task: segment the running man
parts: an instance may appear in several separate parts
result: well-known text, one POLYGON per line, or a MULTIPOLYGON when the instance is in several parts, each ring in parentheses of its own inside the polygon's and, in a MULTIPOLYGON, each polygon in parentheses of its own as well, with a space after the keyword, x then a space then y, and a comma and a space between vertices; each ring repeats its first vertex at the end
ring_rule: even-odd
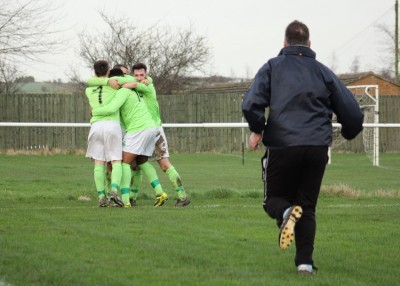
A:
POLYGON ((332 71, 316 60, 316 54, 310 47, 309 29, 303 22, 293 21, 286 27, 284 45, 277 57, 271 59, 261 67, 256 75, 253 83, 243 99, 242 110, 250 129, 249 145, 251 149, 256 149, 261 139, 266 148, 265 154, 262 160, 262 167, 264 186, 264 210, 272 218, 276 219, 279 228, 279 247, 285 251, 294 240, 296 249, 294 261, 300 275, 314 275, 316 268, 313 261, 314 243, 316 232, 316 209, 323 177, 328 159, 328 147, 332 142, 332 114, 335 113, 342 126, 341 133, 348 141, 354 138, 363 130, 363 114, 354 96, 332 71), (265 108, 269 108, 269 117, 265 117, 265 108))

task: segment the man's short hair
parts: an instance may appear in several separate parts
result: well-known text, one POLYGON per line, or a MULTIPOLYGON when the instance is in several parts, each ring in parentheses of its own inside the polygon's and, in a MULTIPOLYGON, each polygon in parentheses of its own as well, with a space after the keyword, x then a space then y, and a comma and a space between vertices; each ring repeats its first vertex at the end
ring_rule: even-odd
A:
POLYGON ((124 75, 123 71, 119 68, 115 68, 115 65, 114 68, 110 70, 109 74, 109 78, 110 77, 118 76, 123 77, 124 75))
POLYGON ((307 26, 303 23, 299 21, 295 20, 288 25, 285 32, 285 40, 288 46, 289 45, 302 45, 307 46, 309 43, 309 30, 307 26))
POLYGON ((99 60, 94 63, 94 69, 96 76, 100 77, 102 76, 106 76, 109 70, 109 66, 107 61, 103 60, 99 60))
POLYGON ((147 66, 143 63, 137 63, 133 65, 132 68, 131 72, 133 73, 134 70, 137 70, 144 69, 145 72, 147 72, 147 66))
POLYGON ((113 69, 117 69, 118 67, 118 69, 125 68, 127 71, 128 69, 128 67, 126 65, 122 64, 118 64, 114 65, 113 69))

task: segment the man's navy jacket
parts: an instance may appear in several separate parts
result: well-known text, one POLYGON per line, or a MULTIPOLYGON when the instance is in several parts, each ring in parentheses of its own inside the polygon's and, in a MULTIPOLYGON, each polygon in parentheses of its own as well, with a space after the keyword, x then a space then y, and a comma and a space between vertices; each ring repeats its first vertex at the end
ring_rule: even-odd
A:
POLYGON ((336 76, 333 72, 315 59, 316 54, 309 48, 304 46, 289 46, 282 49, 279 55, 263 65, 256 75, 253 83, 243 99, 242 110, 252 132, 263 133, 263 142, 265 146, 279 148, 293 146, 329 146, 332 141, 332 113, 336 114, 338 122, 342 124, 341 134, 347 139, 352 139, 362 130, 363 114, 354 96, 336 76), (268 119, 265 118, 265 109, 269 107, 268 119))

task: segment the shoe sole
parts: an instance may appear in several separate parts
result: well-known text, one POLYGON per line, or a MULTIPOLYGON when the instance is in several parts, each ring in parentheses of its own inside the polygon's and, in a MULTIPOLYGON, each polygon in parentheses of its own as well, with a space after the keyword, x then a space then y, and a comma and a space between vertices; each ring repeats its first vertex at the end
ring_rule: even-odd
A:
POLYGON ((290 246, 294 239, 294 230, 296 222, 301 218, 302 214, 302 208, 299 206, 295 206, 291 208, 290 212, 285 219, 282 224, 279 235, 279 245, 280 249, 285 250, 290 246))

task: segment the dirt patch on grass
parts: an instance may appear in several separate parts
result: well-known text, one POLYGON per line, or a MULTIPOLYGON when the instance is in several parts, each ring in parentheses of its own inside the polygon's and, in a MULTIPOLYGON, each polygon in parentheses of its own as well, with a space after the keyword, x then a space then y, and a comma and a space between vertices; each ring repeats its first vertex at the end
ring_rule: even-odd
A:
POLYGON ((356 189, 348 185, 343 183, 342 183, 337 184, 324 186, 321 187, 321 193, 327 196, 353 197, 400 197, 400 190, 381 190, 365 192, 356 189))
POLYGON ((354 197, 359 197, 362 195, 361 192, 353 188, 346 184, 342 183, 339 184, 331 185, 321 187, 321 193, 326 195, 329 196, 335 196, 354 197))
POLYGON ((33 149, 19 150, 9 149, 0 151, 0 154, 11 155, 9 156, 16 155, 55 155, 59 154, 66 155, 85 155, 85 150, 81 149, 73 149, 69 150, 61 149, 53 148, 55 149, 43 148, 41 149, 33 149))

